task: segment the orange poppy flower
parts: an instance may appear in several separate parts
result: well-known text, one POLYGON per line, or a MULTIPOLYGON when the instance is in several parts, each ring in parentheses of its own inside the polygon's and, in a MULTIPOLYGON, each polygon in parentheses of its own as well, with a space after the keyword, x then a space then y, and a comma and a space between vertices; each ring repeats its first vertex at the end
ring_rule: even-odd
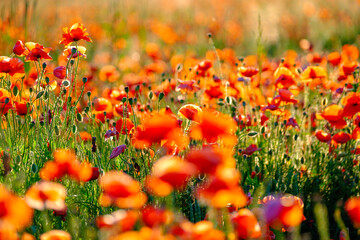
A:
POLYGON ((113 204, 121 208, 139 208, 143 206, 146 202, 147 198, 145 194, 141 192, 140 184, 130 176, 125 173, 121 171, 113 171, 108 172, 99 179, 99 184, 103 190, 99 200, 102 206, 109 206, 113 204))
POLYGON ((236 232, 239 239, 258 238, 261 236, 261 229, 259 224, 255 216, 249 209, 243 208, 244 209, 240 209, 237 213, 232 214, 231 219, 234 225, 235 231, 236 232))
POLYGON ((96 224, 98 228, 110 228, 115 227, 121 231, 119 232, 122 232, 129 231, 133 229, 139 217, 139 215, 137 211, 131 210, 126 211, 124 210, 118 210, 114 212, 113 213, 97 217, 96 220, 96 224))
POLYGON ((113 111, 113 107, 111 103, 108 99, 104 98, 96 98, 93 102, 94 109, 93 113, 95 114, 96 119, 102 122, 103 123, 105 123, 105 117, 104 112, 106 112, 106 118, 110 119, 114 117, 113 111))
POLYGON ((337 66, 341 61, 341 57, 340 53, 336 52, 333 52, 329 54, 328 57, 328 62, 333 66, 337 66))
POLYGON ((66 194, 66 190, 64 186, 58 183, 46 181, 40 181, 32 185, 27 191, 25 195, 25 200, 28 205, 33 208, 41 211, 47 209, 52 209, 58 211, 60 211, 66 208, 65 202, 66 194))
POLYGON ((80 137, 82 141, 87 142, 91 141, 92 139, 92 138, 91 134, 85 131, 82 131, 78 134, 80 134, 80 137))
POLYGON ((216 142, 218 139, 228 135, 232 135, 236 129, 236 123, 230 116, 214 111, 207 109, 203 109, 202 119, 201 123, 192 127, 191 132, 191 137, 195 139, 203 139, 210 143, 216 142))
POLYGON ((218 165, 219 165, 223 162, 223 158, 222 154, 216 151, 212 148, 211 147, 207 147, 201 150, 193 150, 188 153, 185 158, 187 161, 195 165, 200 173, 214 173, 218 165))
POLYGON ((350 92, 346 97, 342 99, 341 103, 345 106, 343 112, 343 116, 346 117, 352 118, 356 113, 360 112, 360 93, 358 92, 350 92))
POLYGON ((26 42, 25 45, 29 51, 25 59, 27 61, 37 61, 40 59, 48 60, 52 60, 52 58, 49 54, 49 52, 53 49, 51 48, 45 48, 44 46, 37 43, 30 42, 26 42))
POLYGON ((73 42, 79 41, 80 40, 84 40, 89 42, 93 42, 92 41, 89 36, 89 34, 86 29, 83 25, 79 23, 75 23, 68 29, 67 27, 63 28, 64 33, 62 34, 62 38, 59 44, 62 44, 66 46, 73 42))
POLYGON ((52 230, 45 233, 40 236, 40 240, 70 240, 72 239, 70 234, 69 233, 62 230, 52 230))
POLYGON ((76 180, 85 182, 91 179, 92 173, 92 168, 90 163, 86 162, 81 163, 77 160, 75 155, 73 151, 67 150, 59 149, 54 152, 54 161, 49 161, 45 163, 44 167, 40 170, 39 174, 42 179, 47 180, 52 180, 59 179, 66 175, 68 175, 72 178, 76 180))
POLYGON ((95 98, 97 99, 93 100, 93 104, 94 108, 95 111, 108 112, 112 111, 112 105, 110 101, 108 99, 104 98, 95 98))
POLYGON ((189 179, 195 174, 196 170, 195 166, 185 161, 178 157, 174 156, 164 156, 155 162, 152 168, 152 176, 159 179, 164 182, 170 185, 176 189, 180 189, 184 187, 189 179))
POLYGON ((344 207, 348 214, 353 224, 356 228, 360 228, 360 198, 358 197, 350 197, 346 202, 344 207))
POLYGON ((233 168, 218 168, 215 174, 211 176, 204 184, 198 187, 197 191, 197 195, 200 201, 208 205, 212 206, 216 208, 226 207, 230 204, 237 207, 241 207, 245 206, 247 202, 247 198, 240 186, 238 184, 240 176, 238 171, 233 168))
POLYGON ((0 88, 0 115, 6 114, 10 108, 11 110, 13 106, 12 107, 11 95, 6 89, 0 88))
POLYGON ((357 47, 353 45, 352 45, 347 44, 343 46, 342 49, 341 55, 343 60, 346 61, 356 61, 359 57, 359 51, 357 47))
POLYGON ((330 133, 327 133, 322 130, 317 130, 315 134, 315 135, 319 141, 324 142, 329 142, 331 139, 332 138, 330 133))
POLYGON ((340 129, 344 128, 347 124, 346 122, 343 118, 343 108, 338 105, 334 104, 325 108, 321 116, 328 121, 331 125, 332 126, 338 129, 340 129))
POLYGON ((201 240, 205 239, 214 240, 225 240, 226 238, 225 234, 221 231, 217 229, 214 229, 213 223, 209 221, 200 221, 193 225, 192 232, 192 237, 191 239, 201 240))
POLYGON ((316 79, 321 79, 319 80, 325 79, 327 75, 326 76, 326 72, 323 67, 317 66, 309 66, 303 71, 300 77, 302 82, 311 82, 315 80, 316 79))
MULTIPOLYGON (((9 229, 20 230, 30 225, 32 221, 33 214, 33 210, 26 204, 24 200, 18 197, 11 192, 6 189, 4 185, 0 185, 0 204, 1 208, 0 209, 1 215, 0 219, 1 223, 1 226, 5 226, 9 229)), ((6 239, 8 238, 3 238, 6 239)))
POLYGON ((25 75, 24 64, 20 59, 16 58, 11 58, 3 56, 0 56, 0 77, 4 76, 4 75, 8 74, 13 77, 17 78, 21 78, 25 75))
POLYGON ((120 74, 116 68, 114 66, 110 65, 105 65, 107 66, 102 67, 99 73, 99 79, 102 81, 114 82, 118 80, 120 76, 120 74))
POLYGON ((134 147, 139 148, 145 148, 150 146, 154 143, 160 144, 162 140, 166 139, 169 133, 175 129, 179 127, 176 118, 175 120, 172 116, 166 115, 157 114, 153 114, 146 117, 143 121, 142 125, 136 128, 132 139, 132 143, 134 147))
POLYGON ((194 121, 198 123, 200 123, 202 115, 202 109, 196 105, 192 104, 186 104, 179 109, 178 113, 179 117, 194 121))

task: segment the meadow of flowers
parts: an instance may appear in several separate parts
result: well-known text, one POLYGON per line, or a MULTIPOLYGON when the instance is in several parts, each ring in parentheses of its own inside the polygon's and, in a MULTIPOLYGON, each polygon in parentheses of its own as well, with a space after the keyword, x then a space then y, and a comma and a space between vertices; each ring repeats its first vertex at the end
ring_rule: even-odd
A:
POLYGON ((0 17, 0 240, 75 240, 79 239, 122 240, 153 240, 320 239, 360 239, 360 122, 359 3, 355 1, 276 1, 269 3, 259 0, 251 2, 241 1, 137 1, 49 1, 2 1, 0 17))

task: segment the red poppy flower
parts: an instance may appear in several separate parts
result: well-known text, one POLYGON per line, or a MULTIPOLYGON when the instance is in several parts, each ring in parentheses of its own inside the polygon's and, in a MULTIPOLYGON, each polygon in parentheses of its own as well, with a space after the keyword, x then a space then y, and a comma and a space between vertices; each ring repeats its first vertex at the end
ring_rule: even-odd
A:
POLYGON ((45 181, 40 181, 32 185, 27 191, 25 195, 25 200, 28 205, 33 208, 39 210, 51 209, 55 210, 60 211, 66 208, 65 202, 66 194, 66 190, 64 186, 58 183, 45 181))
POLYGON ((216 142, 219 138, 231 135, 235 132, 236 128, 236 123, 230 116, 208 109, 203 109, 202 119, 201 123, 192 127, 191 132, 191 137, 195 139, 203 139, 210 143, 216 142))
POLYGON ((155 162, 152 169, 152 176, 159 179, 164 182, 170 185, 174 188, 179 189, 183 188, 186 184, 190 177, 194 175, 196 171, 196 169, 194 165, 181 159, 181 158, 174 156, 164 156, 155 162))
POLYGON ((185 118, 196 122, 199 123, 200 123, 202 115, 202 109, 196 105, 192 104, 186 104, 179 109, 178 114, 181 118, 185 118))
POLYGON ((238 171, 233 168, 221 168, 223 167, 217 169, 216 174, 214 174, 203 184, 197 188, 197 195, 199 200, 206 204, 217 208, 229 206, 227 205, 231 204, 237 207, 242 207, 246 205, 247 201, 247 197, 244 193, 241 187, 238 185, 240 176, 238 171))
POLYGON ((345 204, 345 209, 347 212, 354 225, 356 228, 360 228, 360 198, 358 197, 352 197, 348 199, 345 204))
POLYGON ((129 231, 133 229, 139 217, 137 212, 133 210, 127 210, 129 211, 122 210, 118 210, 114 212, 113 213, 97 217, 96 222, 97 227, 100 228, 108 228, 117 227, 121 229, 121 232, 124 232, 129 231))
POLYGON ((146 203, 147 199, 146 195, 141 191, 140 184, 130 176, 125 173, 121 171, 117 171, 113 170, 108 172, 99 179, 99 183, 103 190, 103 192, 100 197, 99 201, 102 206, 106 206, 115 205, 121 208, 140 208, 146 203))
POLYGON ((53 71, 54 76, 60 79, 65 79, 66 75, 66 67, 62 66, 57 66, 59 67, 56 67, 53 71))
POLYGON ((317 130, 319 131, 316 131, 315 135, 319 141, 324 142, 329 142, 331 139, 331 134, 329 133, 327 133, 322 130, 317 130))
POLYGON ((215 168, 223 162, 223 157, 221 153, 216 151, 212 148, 211 147, 207 147, 201 150, 193 150, 188 153, 185 158, 187 161, 195 165, 200 173, 212 173, 217 169, 215 168))
POLYGON ((27 55, 25 59, 27 61, 37 61, 40 59, 48 60, 52 60, 52 58, 49 54, 49 52, 53 49, 49 48, 46 48, 38 43, 28 42, 24 44, 28 49, 30 51, 27 55))
POLYGON ((241 209, 237 212, 231 215, 231 221, 233 222, 236 234, 239 239, 258 238, 261 236, 261 230, 260 225, 257 220, 255 216, 249 209, 244 208, 242 209, 241 209))
POLYGON ((13 48, 13 53, 17 55, 18 56, 25 56, 27 55, 29 51, 25 46, 21 40, 18 40, 15 44, 13 48))
POLYGON ((351 140, 351 135, 347 133, 342 132, 338 132, 340 133, 335 134, 332 139, 335 142, 339 144, 346 143, 351 140))
POLYGON ((93 42, 92 41, 89 36, 89 34, 86 29, 83 25, 79 23, 75 23, 68 29, 67 27, 63 28, 64 33, 62 35, 62 40, 58 43, 61 44, 68 45, 73 42, 79 41, 80 40, 84 40, 89 42, 93 42))
POLYGON ((257 68, 253 67, 243 67, 243 66, 238 68, 240 78, 241 77, 248 77, 250 78, 257 74, 260 71, 257 68))
POLYGON ((350 92, 343 100, 342 98, 342 103, 345 107, 344 106, 343 115, 344 117, 348 117, 350 118, 358 112, 360 112, 360 93, 358 92, 350 92))
POLYGON ((141 125, 136 127, 132 140, 132 144, 137 148, 143 148, 148 147, 155 143, 160 144, 162 140, 166 139, 170 132, 178 128, 178 124, 176 119, 168 115, 155 114, 146 117, 141 125))
POLYGON ((9 109, 12 109, 13 105, 12 107, 11 95, 8 91, 2 88, 0 88, 0 115, 5 114, 7 113, 9 109))
MULTIPOLYGON (((0 218, 1 224, 0 231, 4 228, 15 230, 20 230, 30 225, 32 220, 33 214, 33 210, 26 204, 24 200, 6 189, 4 185, 0 184, 0 198, 1 214, 0 218)), ((0 233, 0 239, 7 239, 9 238, 2 238, 2 234, 0 233)))
POLYGON ((24 64, 20 59, 16 58, 11 58, 3 56, 0 56, 0 77, 5 74, 8 74, 13 77, 17 78, 21 78, 25 75, 24 64))
POLYGON ((262 150, 255 145, 256 144, 252 144, 250 145, 245 149, 242 151, 242 153, 248 156, 252 155, 255 151, 259 151, 262 150))
POLYGON ((142 220, 145 225, 151 228, 161 225, 162 225, 169 221, 172 215, 172 212, 165 210, 166 209, 157 208, 151 205, 148 205, 141 210, 142 216, 142 220))
POLYGON ((123 135, 132 133, 134 126, 133 122, 130 120, 132 119, 126 118, 124 122, 122 117, 116 123, 116 129, 119 133, 123 134, 123 135))
POLYGON ((28 111, 27 106, 27 102, 25 101, 15 101, 15 108, 18 115, 21 116, 27 115, 28 111))

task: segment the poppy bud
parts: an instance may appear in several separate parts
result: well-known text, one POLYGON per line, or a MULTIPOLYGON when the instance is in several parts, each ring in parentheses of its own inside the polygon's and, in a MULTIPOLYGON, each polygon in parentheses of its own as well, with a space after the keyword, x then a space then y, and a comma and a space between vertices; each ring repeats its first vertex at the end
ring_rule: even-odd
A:
POLYGON ((88 98, 89 97, 91 96, 91 92, 89 90, 87 93, 88 98))
POLYGON ((212 34, 210 33, 208 33, 208 38, 212 38, 212 34))
POLYGON ((127 94, 129 91, 129 87, 127 85, 125 88, 124 86, 124 90, 127 94))
POLYGON ((140 89, 140 85, 138 85, 135 87, 135 91, 138 92, 140 89))
POLYGON ((34 120, 33 122, 32 120, 30 123, 30 128, 32 128, 35 124, 34 120))
POLYGON ((133 100, 135 105, 137 102, 137 98, 135 97, 133 100))
POLYGON ((151 90, 149 93, 149 99, 151 100, 153 97, 153 92, 151 90))
POLYGON ((123 96, 122 101, 124 104, 127 100, 127 98, 125 97, 124 98, 123 96))
POLYGON ((44 62, 42 65, 42 67, 44 70, 47 66, 48 65, 44 62))
POLYGON ((41 127, 42 126, 44 126, 44 121, 42 119, 40 122, 41 127))
POLYGON ((92 174, 90 180, 94 180, 98 179, 100 172, 99 174, 99 169, 96 167, 92 167, 92 174))
POLYGON ((71 65, 74 65, 75 61, 72 59, 70 62, 71 65))
POLYGON ((164 94, 162 91, 159 95, 159 101, 161 101, 165 95, 164 94))
POLYGON ((78 51, 77 50, 75 47, 71 49, 71 53, 74 54, 78 51))
POLYGON ((50 77, 45 77, 45 80, 48 85, 50 80, 49 78, 50 77))
POLYGON ((88 80, 88 78, 87 77, 83 77, 82 82, 83 80, 84 85, 88 80))

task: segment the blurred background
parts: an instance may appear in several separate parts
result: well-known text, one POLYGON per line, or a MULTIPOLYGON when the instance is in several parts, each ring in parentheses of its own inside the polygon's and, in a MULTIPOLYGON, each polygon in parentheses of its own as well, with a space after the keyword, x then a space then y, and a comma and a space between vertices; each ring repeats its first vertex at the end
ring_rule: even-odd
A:
POLYGON ((208 33, 212 33, 216 48, 233 48, 238 56, 255 54, 260 45, 267 56, 280 56, 288 49, 300 50, 329 51, 341 49, 341 45, 349 43, 358 45, 360 29, 360 1, 352 0, 252 0, 195 0, 139 0, 135 1, 127 0, 50 0, 46 1, 38 0, 1 0, 0 5, 0 55, 9 55, 16 40, 33 41, 60 51, 58 43, 60 41, 63 27, 70 27, 73 22, 81 22, 86 26, 95 44, 88 44, 88 58, 93 61, 104 61, 111 62, 114 57, 121 55, 141 55, 141 51, 148 42, 153 42, 162 47, 166 55, 167 51, 179 53, 194 53, 198 56, 205 57, 205 53, 210 47, 207 37, 208 33))

